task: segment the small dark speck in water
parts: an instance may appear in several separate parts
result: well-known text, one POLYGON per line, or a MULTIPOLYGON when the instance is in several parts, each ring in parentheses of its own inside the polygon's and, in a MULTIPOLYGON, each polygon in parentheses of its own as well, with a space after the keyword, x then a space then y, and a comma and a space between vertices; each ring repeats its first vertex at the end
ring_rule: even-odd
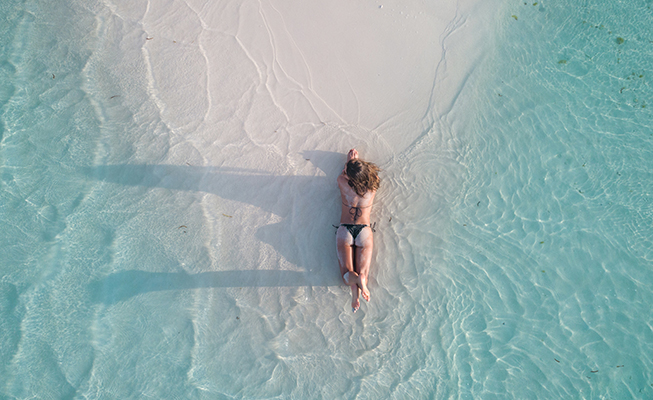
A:
POLYGON ((598 370, 594 370, 589 372, 594 373, 600 372, 598 370))
POLYGON ((236 319, 239 320, 239 317, 237 315, 236 319))
POLYGON ((540 244, 543 244, 544 242, 545 241, 540 241, 540 244))
POLYGON ((55 79, 55 74, 52 74, 52 79, 55 79))
POLYGON ((480 200, 477 204, 477 207, 480 205, 481 201, 480 200))
POLYGON ((624 367, 624 365, 617 365, 616 368, 624 367))
POLYGON ((567 62, 567 60, 562 59, 558 61, 558 64, 566 64, 567 62))
POLYGON ((114 95, 109 98, 112 99, 113 99, 117 97, 120 97, 120 95, 114 95))
POLYGON ((622 44, 626 41, 621 37, 617 37, 616 40, 617 44, 622 44))
POLYGON ((554 358, 554 360, 558 363, 560 363, 560 361, 554 358))

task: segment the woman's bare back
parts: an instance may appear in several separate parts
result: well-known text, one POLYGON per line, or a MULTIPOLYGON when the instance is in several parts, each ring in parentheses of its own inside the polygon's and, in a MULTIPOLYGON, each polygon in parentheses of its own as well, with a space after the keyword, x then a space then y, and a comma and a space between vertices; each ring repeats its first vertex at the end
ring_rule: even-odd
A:
POLYGON ((370 224, 370 219, 371 209, 376 192, 369 191, 363 196, 359 196, 348 184, 348 179, 344 172, 337 179, 341 194, 341 218, 340 223, 353 224, 370 224))

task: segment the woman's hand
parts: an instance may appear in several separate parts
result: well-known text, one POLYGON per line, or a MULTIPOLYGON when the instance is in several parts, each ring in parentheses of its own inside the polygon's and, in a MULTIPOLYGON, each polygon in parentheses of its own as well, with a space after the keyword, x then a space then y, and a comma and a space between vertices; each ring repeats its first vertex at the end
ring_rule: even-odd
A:
POLYGON ((347 162, 348 162, 353 159, 357 159, 359 157, 358 152, 356 149, 351 149, 348 153, 347 158, 347 162))

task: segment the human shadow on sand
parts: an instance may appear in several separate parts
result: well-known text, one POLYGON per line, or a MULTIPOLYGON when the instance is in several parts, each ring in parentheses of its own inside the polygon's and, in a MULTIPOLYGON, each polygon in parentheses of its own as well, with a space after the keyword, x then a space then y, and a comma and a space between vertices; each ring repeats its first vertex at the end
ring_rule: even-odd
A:
POLYGON ((144 293, 172 290, 235 287, 289 287, 312 286, 334 286, 339 284, 337 278, 309 275, 303 272, 295 271, 265 270, 239 270, 217 271, 189 274, 185 272, 167 273, 150 272, 135 270, 127 270, 111 274, 100 280, 90 283, 90 290, 93 302, 111 305, 144 293))
POLYGON ((280 222, 256 228, 256 238, 270 245, 290 263, 302 267, 305 271, 257 270, 231 270, 206 272, 197 274, 177 273, 160 273, 130 270, 115 273, 93 283, 96 301, 111 304, 145 292, 167 290, 218 287, 274 287, 303 286, 334 286, 340 284, 335 252, 334 231, 331 226, 338 214, 338 191, 335 180, 341 169, 345 159, 344 154, 324 151, 307 151, 302 154, 305 160, 324 172, 325 176, 279 176, 256 170, 222 167, 207 167, 175 165, 105 165, 83 168, 82 172, 91 179, 125 185, 210 193, 225 199, 237 201, 258 207, 281 218, 280 222), (323 264, 326 257, 333 266, 333 273, 314 270, 323 264), (300 225, 305 220, 311 220, 311 226, 300 225))

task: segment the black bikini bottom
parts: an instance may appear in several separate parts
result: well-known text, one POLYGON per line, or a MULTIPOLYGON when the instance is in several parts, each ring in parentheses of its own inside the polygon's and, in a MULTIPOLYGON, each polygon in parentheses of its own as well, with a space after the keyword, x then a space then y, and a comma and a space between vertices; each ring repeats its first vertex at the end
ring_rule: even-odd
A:
POLYGON ((343 226, 349 231, 353 238, 355 240, 362 230, 363 228, 369 226, 365 224, 342 224, 339 226, 343 226))

